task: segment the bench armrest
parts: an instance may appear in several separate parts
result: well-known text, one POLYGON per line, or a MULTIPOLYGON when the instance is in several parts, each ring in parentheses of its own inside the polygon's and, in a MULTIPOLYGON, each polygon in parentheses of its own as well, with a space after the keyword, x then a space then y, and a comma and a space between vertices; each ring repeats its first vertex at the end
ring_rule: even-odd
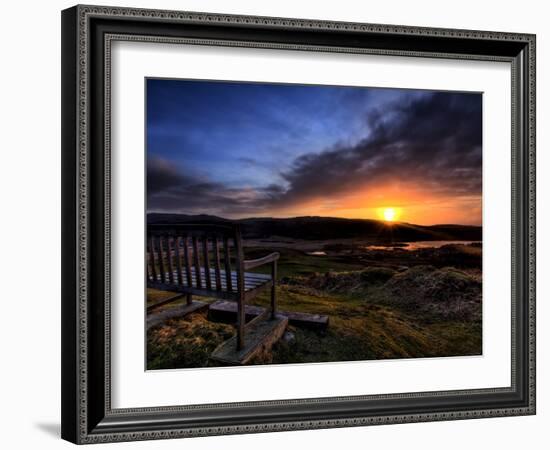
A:
POLYGON ((243 263, 244 266, 244 270, 246 270, 254 268, 268 263, 277 261, 278 260, 280 255, 278 252, 274 252, 264 257, 252 260, 245 260, 243 263))

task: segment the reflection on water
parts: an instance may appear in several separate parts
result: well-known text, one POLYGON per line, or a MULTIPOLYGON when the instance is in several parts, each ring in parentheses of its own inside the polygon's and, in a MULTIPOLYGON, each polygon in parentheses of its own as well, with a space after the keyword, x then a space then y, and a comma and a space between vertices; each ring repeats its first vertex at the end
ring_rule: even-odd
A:
POLYGON ((431 248, 439 248, 445 245, 459 244, 464 245, 475 244, 481 244, 481 241, 414 241, 412 242, 403 242, 385 245, 371 245, 365 246, 365 249, 370 250, 390 250, 401 249, 411 251, 420 249, 431 248))

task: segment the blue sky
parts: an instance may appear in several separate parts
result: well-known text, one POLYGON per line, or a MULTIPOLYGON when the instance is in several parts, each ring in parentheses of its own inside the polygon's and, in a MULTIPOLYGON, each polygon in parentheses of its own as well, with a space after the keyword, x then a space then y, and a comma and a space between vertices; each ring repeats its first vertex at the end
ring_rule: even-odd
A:
MULTIPOLYGON (((391 180, 417 179, 419 183, 429 174, 426 181, 435 183, 436 190, 448 197, 454 188, 432 169, 443 166, 448 170, 462 170, 469 195, 480 197, 481 144, 481 96, 477 94, 436 93, 432 91, 183 80, 147 79, 148 210, 162 212, 207 213, 226 217, 303 215, 308 214, 353 216, 354 212, 348 210, 350 196, 354 191, 377 188, 391 180), (448 131, 448 135, 429 131, 428 120, 448 131), (320 208, 327 200, 336 205, 333 214, 320 208), (407 174, 403 177, 396 176, 395 164, 407 174), (466 148, 455 148, 461 139, 467 144, 466 148), (426 153, 428 146, 433 154, 431 163, 426 153), (418 113, 418 131, 413 127, 418 113), (452 124, 460 125, 459 130, 453 130, 452 124), (460 152, 467 156, 461 163, 460 152)), ((354 215, 364 216, 368 208, 361 204, 354 215)))

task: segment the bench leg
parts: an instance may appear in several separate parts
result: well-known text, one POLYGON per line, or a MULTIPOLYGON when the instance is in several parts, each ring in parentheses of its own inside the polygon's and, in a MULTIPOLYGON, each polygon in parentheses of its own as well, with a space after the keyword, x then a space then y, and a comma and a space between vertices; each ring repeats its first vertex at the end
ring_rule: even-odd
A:
POLYGON ((277 266, 275 260, 272 264, 272 274, 271 272, 272 277, 271 298, 271 319, 275 319, 276 317, 276 290, 277 270, 277 266))
POLYGON ((192 303, 192 294, 187 294, 187 305, 191 305, 192 303))
POLYGON ((237 350, 243 349, 245 344, 244 340, 245 320, 245 304, 244 297, 245 296, 241 295, 238 301, 238 305, 237 330, 237 350))

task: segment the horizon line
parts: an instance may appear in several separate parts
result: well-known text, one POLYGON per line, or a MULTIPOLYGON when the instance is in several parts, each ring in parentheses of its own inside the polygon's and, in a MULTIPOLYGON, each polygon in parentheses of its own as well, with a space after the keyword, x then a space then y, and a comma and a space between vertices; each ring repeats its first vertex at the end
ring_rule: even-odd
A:
POLYGON ((146 215, 154 214, 163 215, 176 215, 192 217, 201 216, 205 216, 230 221, 261 220, 282 220, 306 218, 334 219, 339 220, 356 220, 378 222, 388 224, 398 224, 428 227, 443 226, 452 226, 473 227, 482 228, 483 224, 471 224, 449 223, 437 223, 428 225, 403 221, 388 221, 372 218, 358 218, 329 216, 309 215, 297 216, 279 217, 267 216, 251 216, 233 219, 231 219, 217 215, 204 213, 196 214, 192 214, 177 212, 165 212, 147 211, 146 215))

